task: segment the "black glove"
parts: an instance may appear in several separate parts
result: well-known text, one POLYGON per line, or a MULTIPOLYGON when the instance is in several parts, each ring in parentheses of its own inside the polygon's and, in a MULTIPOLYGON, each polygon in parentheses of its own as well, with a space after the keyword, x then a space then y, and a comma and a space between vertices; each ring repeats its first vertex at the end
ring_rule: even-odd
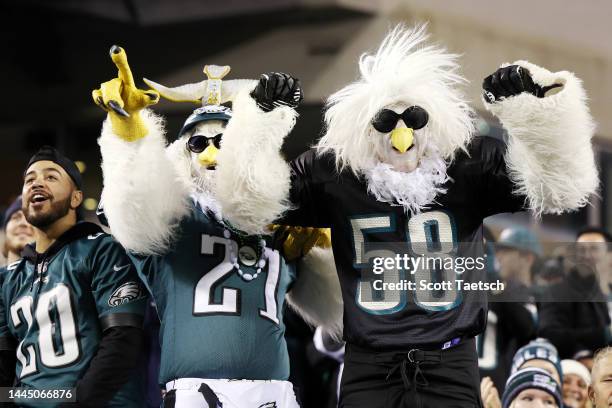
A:
POLYGON ((278 106, 288 106, 295 109, 303 99, 303 93, 298 79, 286 74, 273 72, 274 73, 262 74, 256 88, 252 91, 251 95, 255 100, 259 108, 266 112, 268 112, 278 106))
POLYGON ((483 80, 484 98, 489 103, 493 103, 504 99, 511 96, 517 95, 523 92, 528 92, 539 98, 543 98, 548 90, 562 86, 559 84, 554 84, 550 86, 544 87, 534 83, 528 70, 518 65, 512 65, 499 69, 494 73, 483 80))

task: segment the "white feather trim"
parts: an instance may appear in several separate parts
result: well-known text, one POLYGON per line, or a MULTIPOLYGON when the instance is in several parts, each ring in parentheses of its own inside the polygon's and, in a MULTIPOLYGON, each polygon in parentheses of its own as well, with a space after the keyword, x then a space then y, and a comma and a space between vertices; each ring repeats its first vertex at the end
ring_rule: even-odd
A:
POLYGON ((284 139, 294 126, 297 116, 296 110, 286 107, 278 107, 267 113, 259 109, 250 95, 252 88, 242 90, 233 104, 234 114, 224 133, 221 147, 217 160, 215 195, 221 204, 225 217, 236 227, 250 234, 259 234, 267 232, 267 226, 290 207, 287 198, 290 185, 290 170, 280 151, 284 139))
POLYGON ((396 171, 388 163, 379 163, 372 168, 367 170, 365 174, 367 180, 368 192, 374 195, 378 201, 385 202, 395 206, 403 206, 406 213, 417 214, 426 209, 435 202, 436 197, 447 192, 441 186, 448 180, 446 162, 438 155, 423 157, 416 170, 408 173, 396 171))
POLYGON ((386 37, 374 55, 363 54, 359 62, 360 78, 331 95, 327 100, 325 116, 326 132, 316 145, 318 153, 332 152, 335 156, 337 168, 349 167, 356 175, 373 166, 379 161, 375 153, 382 136, 371 125, 372 120, 381 109, 397 104, 408 106, 418 105, 429 113, 428 125, 416 132, 419 138, 436 147, 444 159, 451 161, 458 150, 465 150, 474 133, 474 114, 460 88, 468 81, 459 74, 458 55, 449 53, 443 48, 429 44, 425 25, 417 26, 410 30, 399 24, 386 37))
POLYGON ((529 208, 538 216, 544 213, 557 214, 582 207, 588 203, 589 196, 596 192, 599 183, 591 141, 595 127, 587 105, 587 97, 580 80, 572 73, 565 71, 553 73, 526 61, 518 61, 513 64, 519 65, 529 70, 534 82, 542 86, 561 84, 562 88, 552 95, 538 98, 528 93, 523 93, 492 104, 484 102, 485 108, 498 117, 510 135, 506 157, 510 177, 516 186, 515 194, 526 195, 529 208))
POLYGON ((114 236, 126 249, 142 255, 161 254, 165 253, 172 241, 179 221, 188 211, 189 183, 178 171, 172 155, 167 152, 162 118, 156 115, 151 110, 142 110, 141 115, 150 132, 143 138, 134 142, 126 142, 113 133, 109 119, 104 122, 99 143, 101 149, 104 184, 102 195, 105 213, 114 236))
POLYGON ((342 338, 343 322, 343 304, 340 285, 331 248, 313 247, 304 257, 298 261, 298 279, 287 296, 288 304, 308 323, 314 326, 321 326, 333 337, 338 340, 342 338))

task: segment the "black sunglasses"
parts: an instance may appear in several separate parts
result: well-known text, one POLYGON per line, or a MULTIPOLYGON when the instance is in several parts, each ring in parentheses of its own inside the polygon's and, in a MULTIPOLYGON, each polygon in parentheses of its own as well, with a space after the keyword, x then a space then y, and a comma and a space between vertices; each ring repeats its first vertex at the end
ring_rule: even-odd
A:
POLYGON ((202 135, 194 135, 189 138, 187 142, 187 149, 194 153, 200 153, 204 151, 209 145, 209 141, 212 140, 214 145, 217 149, 220 149, 221 140, 222 138, 222 134, 218 134, 215 136, 210 138, 202 135))
POLYGON ((400 114, 388 109, 384 109, 378 112, 372 122, 372 126, 378 131, 382 133, 387 133, 393 130, 396 126, 399 119, 401 118, 407 126, 415 130, 423 128, 428 122, 428 113, 422 108, 418 106, 411 106, 402 113, 400 114))

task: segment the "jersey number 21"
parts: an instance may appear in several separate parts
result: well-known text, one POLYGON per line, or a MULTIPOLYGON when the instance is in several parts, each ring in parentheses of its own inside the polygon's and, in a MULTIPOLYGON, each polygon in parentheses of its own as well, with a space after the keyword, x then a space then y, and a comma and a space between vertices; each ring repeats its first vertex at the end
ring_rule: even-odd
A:
MULTIPOLYGON (((203 275, 195 287, 193 309, 193 315, 213 315, 217 314, 240 315, 241 306, 240 297, 240 289, 227 287, 222 287, 221 302, 214 302, 214 293, 220 281, 226 278, 228 274, 235 273, 231 258, 231 253, 238 254, 238 246, 236 242, 229 239, 202 234, 201 253, 205 255, 214 255, 214 244, 221 244, 224 248, 224 259, 219 264, 203 275)), ((276 289, 280 276, 280 257, 279 252, 268 248, 264 248, 264 256, 267 260, 267 276, 265 286, 265 309, 259 309, 259 315, 279 325, 279 320, 277 314, 276 289)))

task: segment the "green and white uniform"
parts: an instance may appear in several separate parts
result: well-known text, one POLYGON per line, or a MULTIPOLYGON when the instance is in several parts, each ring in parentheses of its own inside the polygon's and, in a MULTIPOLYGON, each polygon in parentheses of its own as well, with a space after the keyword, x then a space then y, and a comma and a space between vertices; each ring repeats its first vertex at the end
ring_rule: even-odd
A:
MULTIPOLYGON (((145 304, 144 291, 132 265, 123 248, 95 224, 79 223, 63 234, 44 254, 36 254, 32 247, 26 247, 24 258, 10 266, 2 278, 0 302, 0 344, 18 343, 16 372, 17 386, 36 388, 73 388, 87 370, 92 359, 96 353, 104 331, 115 326, 132 326, 141 327, 145 304)), ((114 395, 108 406, 134 407, 141 406, 144 397, 137 384, 128 383, 114 395)))
POLYGON ((239 239, 220 223, 211 211, 205 211, 195 201, 189 214, 181 220, 176 239, 168 253, 161 256, 130 256, 155 301, 161 321, 160 338, 162 351, 161 356, 160 384, 179 378, 272 380, 286 380, 290 372, 282 315, 285 294, 295 277, 295 269, 286 263, 277 250, 270 248, 269 243, 263 249, 263 262, 254 256, 258 246, 252 243, 240 246, 239 239), (246 266, 235 258, 254 264, 246 266), (247 280, 257 273, 258 268, 261 272, 254 278, 247 280))

